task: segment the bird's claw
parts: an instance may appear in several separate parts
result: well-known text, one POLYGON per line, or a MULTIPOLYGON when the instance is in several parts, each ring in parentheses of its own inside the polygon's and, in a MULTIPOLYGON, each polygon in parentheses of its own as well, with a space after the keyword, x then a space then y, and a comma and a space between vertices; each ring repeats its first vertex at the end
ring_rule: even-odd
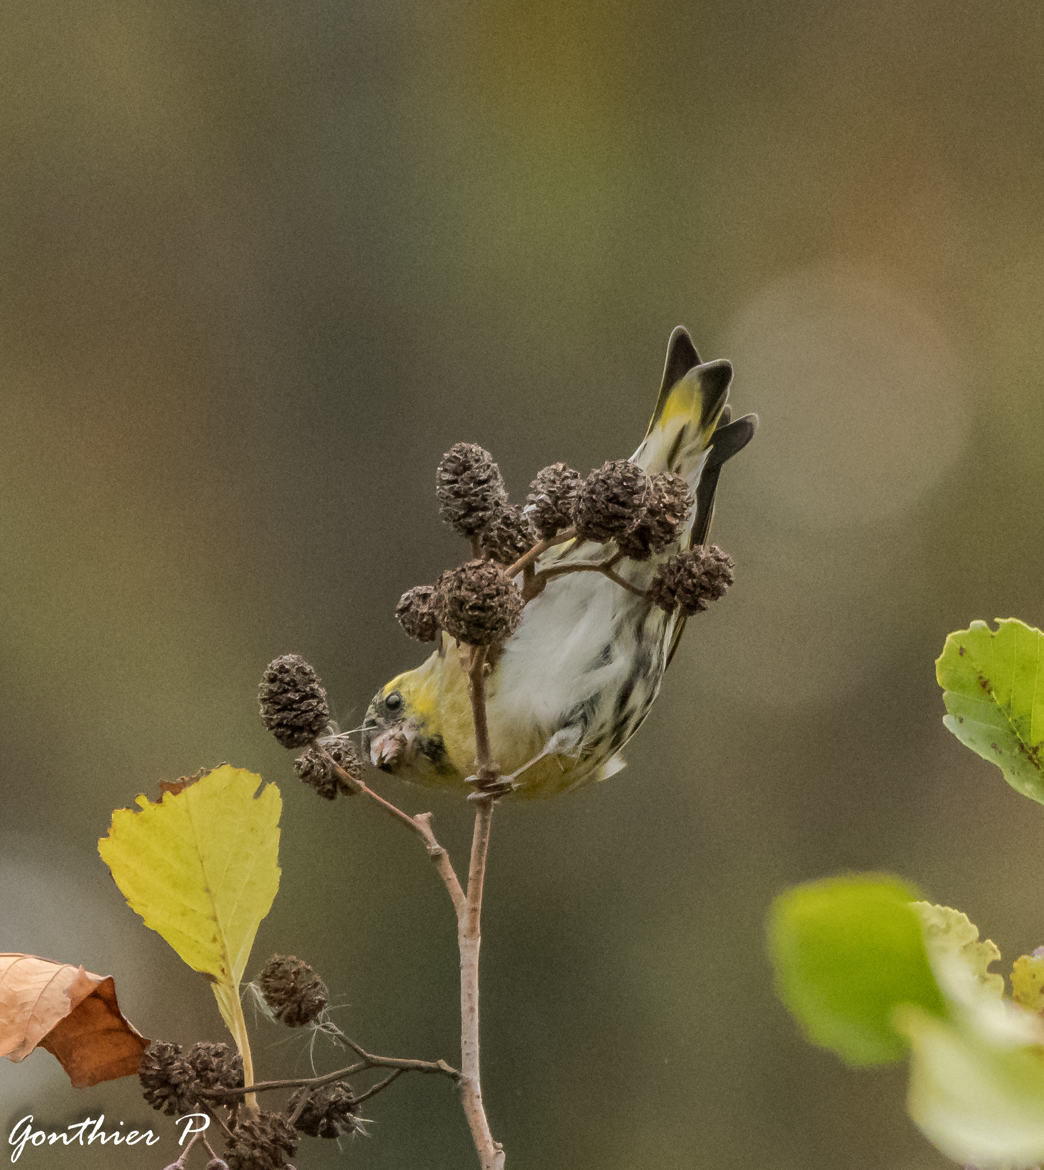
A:
POLYGON ((482 781, 476 774, 466 778, 466 783, 476 789, 467 796, 468 801, 475 801, 491 797, 496 799, 513 791, 516 787, 513 777, 482 781))

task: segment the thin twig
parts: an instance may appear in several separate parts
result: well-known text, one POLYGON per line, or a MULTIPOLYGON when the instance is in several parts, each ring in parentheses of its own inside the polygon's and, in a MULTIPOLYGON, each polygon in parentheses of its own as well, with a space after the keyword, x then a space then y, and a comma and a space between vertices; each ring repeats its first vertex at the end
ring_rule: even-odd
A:
POLYGON ((640 587, 634 585, 619 575, 611 568, 609 562, 600 566, 599 571, 609 579, 632 593, 642 597, 649 597, 648 592, 640 587))
POLYGON ((357 1096, 353 1094, 353 1104, 357 1105, 381 1091, 401 1075, 405 1070, 401 1068, 396 1068, 387 1077, 376 1083, 363 1093, 357 1096))
POLYGON ((625 589, 639 596, 648 597, 647 591, 629 582, 614 571, 612 566, 621 558, 618 554, 605 561, 574 562, 551 566, 536 573, 533 585, 541 586, 554 577, 582 571, 597 571, 625 589))
POLYGON ((571 527, 553 537, 543 539, 537 543, 504 571, 508 577, 513 577, 528 566, 533 564, 544 552, 557 545, 572 539, 576 536, 576 527, 571 527))
POLYGON ((186 1163, 188 1157, 192 1148, 201 1137, 203 1130, 197 1130, 192 1136, 183 1150, 177 1159, 172 1165, 174 1167, 183 1167, 186 1163))
POLYGON ((201 1134, 201 1140, 211 1159, 212 1160, 216 1160, 219 1156, 209 1142, 206 1137, 201 1134))
POLYGON ((428 812, 420 813, 412 816, 382 797, 362 781, 353 777, 340 767, 325 748, 316 742, 315 747, 321 752, 326 762, 352 791, 369 799, 387 814, 407 827, 421 837, 432 860, 449 894, 458 918, 464 905, 465 895, 450 860, 448 853, 435 837, 431 824, 432 813, 428 812))
POLYGON ((354 1051, 364 1063, 373 1067, 383 1067, 396 1068, 402 1071, 416 1071, 428 1073, 442 1073, 457 1079, 461 1076, 460 1071, 454 1068, 441 1058, 434 1061, 430 1061, 408 1058, 396 1058, 381 1056, 369 1052, 332 1023, 327 1023, 323 1028, 324 1033, 354 1051))
POLYGON ((538 571, 535 576, 536 581, 544 582, 558 576, 583 571, 602 571, 604 562, 588 561, 568 562, 554 565, 538 571))
MULTIPOLYGON (((341 1033, 333 1038, 342 1040, 360 1055, 361 1060, 346 1067, 313 1077, 287 1078, 253 1083, 235 1091, 236 1096, 272 1090, 303 1087, 316 1088, 335 1081, 344 1080, 373 1068, 389 1068, 399 1073, 411 1071, 446 1075, 455 1081, 461 1081, 462 1073, 442 1059, 431 1061, 417 1059, 388 1057, 370 1053, 341 1033)), ((200 1096, 225 1099, 232 1095, 228 1089, 200 1089, 200 1096)))
MULTIPOLYGON (((209 1090, 197 1089, 197 1102, 212 1122, 223 1132, 226 1137, 231 1137, 232 1129, 220 1113, 215 1111, 203 1098, 220 1096, 229 1097, 228 1090, 209 1090)), ((201 1129, 198 1131, 204 1146, 209 1150, 212 1150, 201 1129)), ((238 1109, 239 1101, 236 1101, 234 1108, 238 1109)), ((244 1090, 238 1090, 235 1092, 244 1092, 244 1090)))
POLYGON ((226 1099, 230 1096, 278 1089, 295 1088, 304 1086, 319 1087, 330 1082, 345 1079, 364 1071, 371 1066, 368 1061, 360 1061, 352 1065, 332 1072, 311 1077, 287 1078, 258 1082, 233 1091, 226 1089, 198 1089, 200 1097, 226 1099))
POLYGON ((287 1120, 290 1125, 295 1127, 298 1120, 311 1101, 311 1094, 303 1093, 299 1098, 292 1112, 287 1116, 287 1120))

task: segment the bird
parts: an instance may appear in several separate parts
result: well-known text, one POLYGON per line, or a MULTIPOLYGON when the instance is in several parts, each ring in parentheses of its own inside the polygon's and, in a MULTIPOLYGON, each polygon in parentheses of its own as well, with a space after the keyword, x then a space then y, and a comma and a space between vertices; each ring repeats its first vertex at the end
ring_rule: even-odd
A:
MULTIPOLYGON (((617 556, 611 570, 625 585, 600 572, 562 571, 612 556, 613 544, 574 537, 547 550, 538 561, 540 570, 553 569, 544 588, 525 605, 518 627, 490 654, 485 699, 491 752, 503 781, 497 791, 524 799, 553 797, 614 775, 624 767, 621 751, 647 716, 681 636, 686 616, 663 609, 646 595, 654 577, 672 555, 707 544, 721 466, 749 443, 759 422, 755 414, 732 420, 727 400, 733 372, 728 360, 702 362, 687 330, 679 325, 670 335, 658 396, 646 433, 630 460, 650 476, 669 471, 686 481, 689 506, 678 536, 646 560, 617 556)), ((376 768, 412 782, 454 791, 475 791, 476 743, 464 648, 442 630, 427 661, 392 678, 373 696, 362 725, 362 749, 376 768)))

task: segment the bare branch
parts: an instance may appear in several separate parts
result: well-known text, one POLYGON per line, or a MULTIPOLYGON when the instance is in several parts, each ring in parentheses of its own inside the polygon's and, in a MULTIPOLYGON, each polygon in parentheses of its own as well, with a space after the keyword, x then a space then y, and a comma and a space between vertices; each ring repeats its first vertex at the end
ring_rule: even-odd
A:
POLYGON ((450 860, 448 853, 435 837, 431 825, 432 813, 426 812, 412 816, 381 796, 362 781, 355 779, 339 766, 321 744, 315 743, 315 747, 320 751, 339 778, 357 794, 369 799, 387 814, 407 827, 420 836, 449 894, 458 918, 465 902, 465 895, 450 860))
POLYGON ((465 910, 459 920, 458 935, 461 965, 461 995, 462 1061, 460 1086, 463 1106, 480 1159, 482 1170, 502 1170, 504 1163, 504 1150, 493 1138, 482 1099, 480 1072, 479 1013, 479 956, 481 940, 481 915, 491 824, 495 802, 495 796, 486 795, 475 798, 476 810, 465 910))
POLYGON ((570 527, 557 535, 538 542, 504 571, 508 577, 513 577, 527 567, 532 565, 542 554, 551 548, 574 538, 576 534, 575 527, 570 527))
POLYGON ((600 572, 621 587, 639 596, 647 597, 648 593, 625 579, 615 572, 613 566, 622 558, 618 553, 603 561, 573 562, 551 566, 536 573, 533 582, 533 588, 542 588, 551 578, 571 573, 586 571, 600 572))

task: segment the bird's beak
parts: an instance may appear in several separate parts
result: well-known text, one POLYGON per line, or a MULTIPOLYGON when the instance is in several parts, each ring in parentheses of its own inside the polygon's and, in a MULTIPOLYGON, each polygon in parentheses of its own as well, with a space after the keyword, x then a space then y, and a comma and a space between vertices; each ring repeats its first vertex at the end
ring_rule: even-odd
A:
POLYGON ((379 769, 390 771, 405 760, 416 736, 416 731, 408 727, 394 727, 371 736, 368 743, 371 763, 379 769))

